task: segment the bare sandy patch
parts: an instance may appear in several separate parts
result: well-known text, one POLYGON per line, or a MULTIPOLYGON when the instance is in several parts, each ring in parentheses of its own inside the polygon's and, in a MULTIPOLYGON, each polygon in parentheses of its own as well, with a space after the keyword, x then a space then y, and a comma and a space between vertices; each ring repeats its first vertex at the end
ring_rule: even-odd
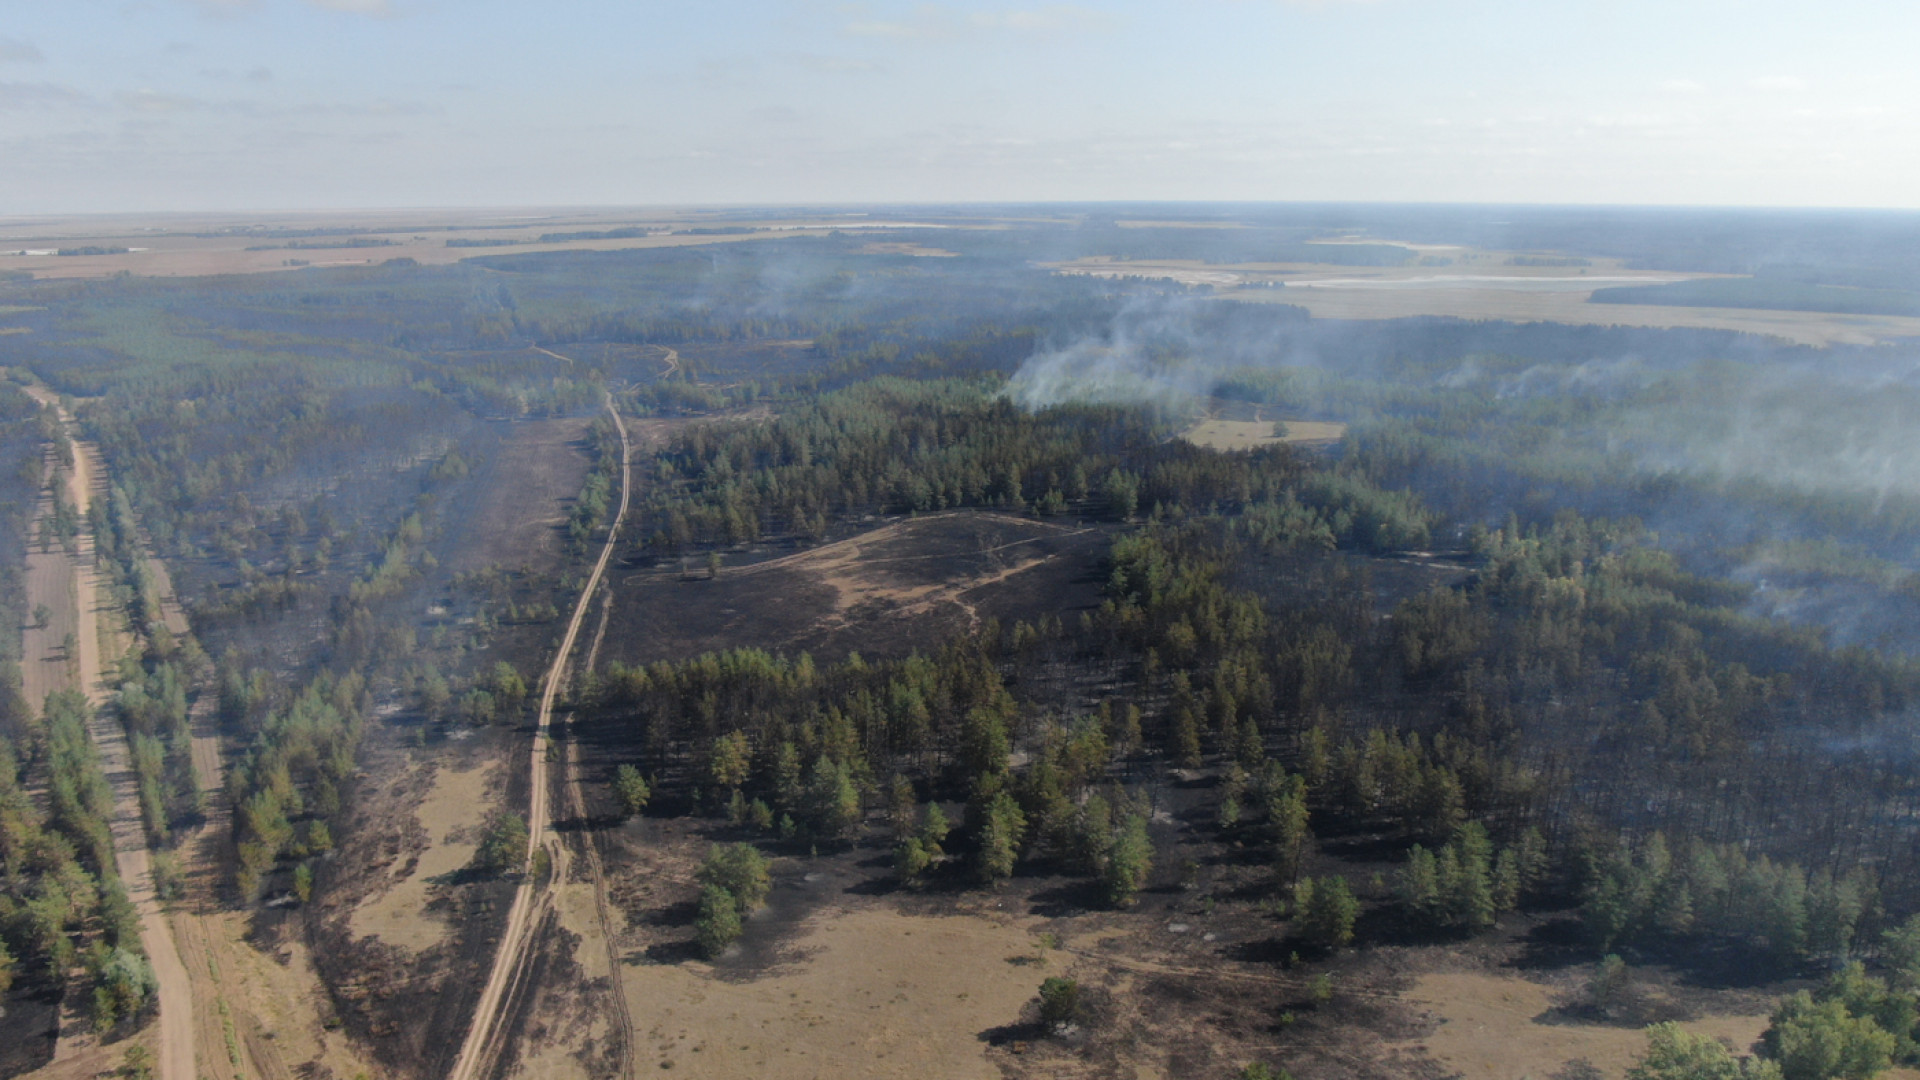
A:
POLYGON ((350 918, 350 931, 357 938, 378 936, 383 943, 419 953, 441 943, 452 930, 451 922, 427 910, 434 879, 443 879, 469 864, 476 849, 480 828, 501 786, 496 767, 477 764, 463 770, 440 767, 433 777, 432 788, 415 810, 415 819, 428 835, 426 850, 399 866, 388 889, 357 907, 350 918))
POLYGON ((990 1061, 980 1033, 1015 1021, 1045 976, 1064 964, 1058 953, 1015 965, 1008 957, 1036 957, 1034 941, 1022 923, 969 916, 918 917, 872 908, 820 917, 794 946, 804 961, 749 982, 721 981, 705 964, 631 966, 622 975, 641 1026, 635 1071, 646 1074, 670 1068, 674 1077, 891 1078, 908 1074, 933 1080, 998 1080, 1002 1071, 990 1061))
MULTIPOLYGON (((1426 1007, 1444 1020, 1438 1030, 1420 1040, 1430 1055, 1463 1080, 1521 1080, 1552 1075, 1568 1063, 1584 1060, 1606 1076, 1620 1076, 1645 1050, 1648 1042, 1642 1031, 1624 1027, 1540 1021, 1559 1004, 1552 989, 1518 977, 1473 973, 1443 973, 1420 976, 1405 998, 1426 1007)), ((1746 1054, 1769 1023, 1766 1014, 1706 1016, 1683 1024, 1686 1029, 1727 1041, 1737 1053, 1746 1054)))
POLYGON ((1302 445, 1329 445, 1345 438, 1347 424, 1337 422, 1300 420, 1248 421, 1205 419, 1197 422, 1182 434, 1182 438, 1196 445, 1224 451, 1249 449, 1281 442, 1302 445), (1285 436, 1275 436, 1275 423, 1285 423, 1285 436))
POLYGON ((370 1073, 368 1063, 354 1051, 346 1034, 328 1022, 333 1013, 304 943, 285 938, 267 952, 247 944, 249 915, 240 911, 204 910, 175 913, 173 923, 182 956, 196 982, 196 1075, 207 1080, 242 1080, 249 1075, 273 1078, 300 1076, 317 1064, 341 1079, 370 1073))

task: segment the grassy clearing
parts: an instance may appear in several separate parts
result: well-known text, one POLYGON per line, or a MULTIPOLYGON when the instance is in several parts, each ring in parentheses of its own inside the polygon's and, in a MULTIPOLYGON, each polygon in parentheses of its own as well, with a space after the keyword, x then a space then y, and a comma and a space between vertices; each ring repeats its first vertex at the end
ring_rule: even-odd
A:
MULTIPOLYGON (((1452 1074, 1467 1080, 1521 1080, 1526 1077, 1582 1075, 1571 1070, 1582 1060, 1606 1077, 1621 1075, 1646 1049, 1647 1039, 1638 1027, 1547 1021, 1561 1003, 1551 988, 1514 976, 1465 971, 1423 975, 1405 997, 1411 1002, 1425 1007, 1442 1020, 1438 1029, 1420 1040, 1428 1052, 1452 1074)), ((1690 1030, 1728 1041, 1737 1053, 1747 1054, 1767 1025, 1767 1014, 1707 1015, 1683 1024, 1690 1030)))
POLYGON ((1193 444, 1223 451, 1248 449, 1280 442, 1302 445, 1325 445, 1337 442, 1345 437, 1347 425, 1343 423, 1305 420, 1249 421, 1206 419, 1199 421, 1182 433, 1182 437, 1193 444), (1275 436, 1276 423, 1285 423, 1285 436, 1275 436))
POLYGON ((674 1077, 796 1077, 889 1078, 909 1074, 933 1080, 997 1080, 1001 1075, 979 1034, 1017 1018, 1045 976, 1059 973, 1057 953, 1038 960, 1033 937, 1021 923, 971 916, 916 917, 874 907, 820 917, 793 946, 806 960, 748 981, 721 981, 703 964, 629 966, 622 974, 642 1022, 635 1062, 642 1075, 670 1068, 674 1077))
POLYGON ((477 764, 463 770, 443 766, 435 773, 431 790, 414 812, 427 837, 425 849, 400 866, 389 889, 355 909, 350 924, 355 937, 378 936, 382 942, 418 953, 441 943, 452 930, 445 918, 426 911, 435 881, 458 872, 473 859, 480 827, 501 784, 495 769, 477 764))

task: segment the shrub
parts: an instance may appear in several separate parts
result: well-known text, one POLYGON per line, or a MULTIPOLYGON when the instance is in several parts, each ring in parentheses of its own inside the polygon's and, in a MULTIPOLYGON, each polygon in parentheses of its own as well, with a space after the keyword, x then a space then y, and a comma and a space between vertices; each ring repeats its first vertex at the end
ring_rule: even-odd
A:
POLYGON ((1041 985, 1039 991, 1041 1023, 1050 1029, 1057 1030, 1070 1025, 1078 1015, 1080 1007, 1080 989, 1076 981, 1061 977, 1048 977, 1041 985))

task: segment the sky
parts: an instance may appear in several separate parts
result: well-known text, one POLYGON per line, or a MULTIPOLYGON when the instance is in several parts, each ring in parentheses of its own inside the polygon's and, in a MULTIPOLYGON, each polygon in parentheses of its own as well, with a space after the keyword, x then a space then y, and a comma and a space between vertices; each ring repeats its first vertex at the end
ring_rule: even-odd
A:
POLYGON ((0 0, 0 214, 408 207, 1159 200, 1450 202, 1875 207, 1920 207, 1920 4, 1899 0, 1210 0, 1058 4, 568 0, 0 0))

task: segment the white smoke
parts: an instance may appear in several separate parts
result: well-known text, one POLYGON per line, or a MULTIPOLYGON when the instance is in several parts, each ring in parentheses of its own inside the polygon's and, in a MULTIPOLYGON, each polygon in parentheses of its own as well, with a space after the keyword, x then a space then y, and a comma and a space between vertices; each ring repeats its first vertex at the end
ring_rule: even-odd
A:
POLYGON ((1069 402, 1097 404, 1145 404, 1173 410, 1187 409, 1206 395, 1214 376, 1210 366, 1187 358, 1151 360, 1143 349, 1129 342, 1109 344, 1087 338, 1061 348, 1038 353, 1023 364, 1003 389, 1003 395, 1029 411, 1069 402))

